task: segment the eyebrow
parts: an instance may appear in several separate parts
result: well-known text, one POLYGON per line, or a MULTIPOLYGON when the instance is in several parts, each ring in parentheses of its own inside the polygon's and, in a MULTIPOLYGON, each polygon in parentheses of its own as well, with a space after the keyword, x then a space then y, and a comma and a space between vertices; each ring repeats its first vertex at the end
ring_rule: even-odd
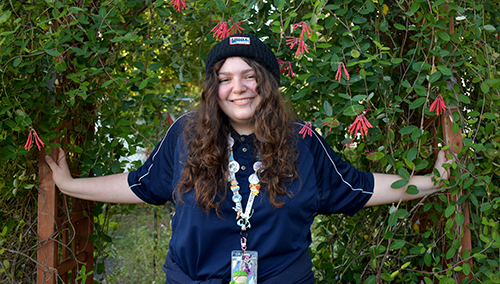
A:
MULTIPOLYGON (((247 68, 249 69, 244 69, 241 73, 245 74, 247 73, 254 72, 256 71, 252 68, 247 68)), ((233 74, 233 72, 218 72, 218 75, 228 75, 233 74)))

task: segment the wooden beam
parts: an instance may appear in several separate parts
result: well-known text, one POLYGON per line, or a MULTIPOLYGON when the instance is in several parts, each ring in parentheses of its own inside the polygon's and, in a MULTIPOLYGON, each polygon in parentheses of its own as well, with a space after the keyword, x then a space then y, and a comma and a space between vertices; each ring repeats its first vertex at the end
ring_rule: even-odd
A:
MULTIPOLYGON (((55 268, 57 264, 57 246, 53 239, 56 234, 56 223, 57 213, 58 193, 52 178, 51 170, 45 162, 45 151, 40 151, 39 164, 39 180, 40 184, 39 188, 38 205, 38 238, 40 242, 37 252, 37 283, 42 284, 56 284, 56 272, 55 268)), ((54 159, 57 159, 57 149, 52 148, 51 155, 54 159)))

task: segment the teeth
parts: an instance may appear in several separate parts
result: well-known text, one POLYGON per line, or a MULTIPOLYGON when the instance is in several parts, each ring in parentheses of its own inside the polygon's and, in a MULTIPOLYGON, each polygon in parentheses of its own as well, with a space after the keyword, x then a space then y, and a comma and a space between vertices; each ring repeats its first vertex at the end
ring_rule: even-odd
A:
POLYGON ((233 100, 233 102, 244 102, 252 100, 250 99, 252 98, 249 98, 245 99, 233 100))

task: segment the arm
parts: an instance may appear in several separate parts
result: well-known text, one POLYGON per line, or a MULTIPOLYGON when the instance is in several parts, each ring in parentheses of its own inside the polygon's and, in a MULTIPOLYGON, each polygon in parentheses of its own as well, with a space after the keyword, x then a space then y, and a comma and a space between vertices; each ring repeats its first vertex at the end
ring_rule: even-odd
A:
POLYGON ((134 194, 129 187, 127 178, 129 173, 116 174, 107 176, 86 178, 72 178, 65 157, 65 153, 60 148, 58 158, 58 162, 55 162, 50 156, 46 156, 45 159, 52 171, 53 179, 62 193, 82 199, 114 203, 143 203, 143 201, 134 194))
MULTIPOLYGON (((406 187, 397 189, 391 188, 391 184, 396 181, 401 179, 401 177, 397 175, 374 173, 374 179, 375 181, 373 194, 372 196, 365 206, 372 206, 392 203, 400 201, 403 194, 404 194, 402 201, 417 199, 434 192, 441 190, 437 188, 440 186, 434 184, 432 180, 432 176, 413 176, 408 185, 415 185, 420 192, 416 195, 405 194, 406 187)), ((443 151, 440 151, 435 166, 435 168, 439 171, 441 179, 449 179, 449 172, 442 166, 445 162, 445 155, 443 151)))

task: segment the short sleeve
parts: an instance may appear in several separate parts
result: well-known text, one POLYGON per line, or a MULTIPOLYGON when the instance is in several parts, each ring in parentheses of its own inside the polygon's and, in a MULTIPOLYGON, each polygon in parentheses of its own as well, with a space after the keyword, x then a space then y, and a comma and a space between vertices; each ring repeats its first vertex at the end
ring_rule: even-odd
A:
MULTIPOLYGON (((313 161, 310 166, 314 167, 317 195, 318 213, 325 214, 343 213, 351 216, 363 208, 373 194, 374 178, 372 173, 360 171, 341 159, 319 134, 313 131, 311 136, 307 135, 299 138, 299 148, 304 146, 300 146, 301 142, 306 146, 313 161)), ((303 121, 299 123, 303 126, 303 121)))
POLYGON ((128 181, 130 189, 142 200, 149 204, 160 205, 172 200, 172 194, 176 186, 175 172, 179 165, 181 149, 183 148, 183 132, 185 120, 185 115, 175 121, 170 127, 164 137, 155 148, 145 163, 135 171, 130 172, 128 176, 128 181))

